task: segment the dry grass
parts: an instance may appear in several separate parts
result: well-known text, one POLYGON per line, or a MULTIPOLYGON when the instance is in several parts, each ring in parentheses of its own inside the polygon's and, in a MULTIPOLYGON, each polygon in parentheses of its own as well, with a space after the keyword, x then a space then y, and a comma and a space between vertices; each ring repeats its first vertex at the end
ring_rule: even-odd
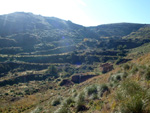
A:
MULTIPOLYGON (((57 82, 49 83, 52 87, 54 85, 53 89, 43 90, 43 92, 30 95, 24 97, 16 101, 8 103, 6 98, 1 98, 0 101, 6 104, 3 104, 0 108, 0 112, 7 112, 5 113, 14 112, 28 112, 32 111, 38 107, 39 106, 43 108, 47 112, 52 112, 56 110, 60 106, 51 106, 50 104, 53 99, 58 96, 61 96, 65 98, 72 96, 72 90, 75 89, 78 93, 82 91, 83 91, 84 88, 94 84, 101 84, 105 83, 105 84, 109 83, 108 78, 113 74, 115 74, 119 72, 123 72, 126 70, 123 70, 122 66, 116 66, 115 69, 108 73, 97 76, 87 80, 88 81, 82 82, 84 83, 77 84, 71 87, 61 87, 57 85, 57 82)), ((84 112, 91 113, 109 113, 114 111, 118 104, 116 100, 114 98, 115 93, 116 95, 116 91, 117 87, 110 89, 110 93, 109 95, 105 95, 99 100, 95 100, 93 105, 94 109, 90 109, 84 112), (103 102, 103 104, 99 106, 99 102, 103 102)), ((133 74, 129 72, 133 69, 130 66, 129 70, 127 70, 129 74, 129 78, 134 81, 137 81, 141 86, 149 88, 150 86, 150 82, 145 80, 141 79, 141 74, 139 71, 134 74, 133 74)), ((142 65, 146 65, 146 66, 150 65, 150 54, 147 54, 137 59, 131 61, 127 64, 133 64, 138 66, 142 65)), ((3 87, 5 88, 1 88, 1 92, 8 90, 8 94, 10 89, 13 90, 21 90, 27 87, 28 86, 22 85, 18 86, 20 87, 9 86, 3 87)), ((40 84, 37 82, 30 82, 28 85, 30 86, 39 87, 40 84)), ((91 106, 87 105, 88 108, 91 108, 91 106)))

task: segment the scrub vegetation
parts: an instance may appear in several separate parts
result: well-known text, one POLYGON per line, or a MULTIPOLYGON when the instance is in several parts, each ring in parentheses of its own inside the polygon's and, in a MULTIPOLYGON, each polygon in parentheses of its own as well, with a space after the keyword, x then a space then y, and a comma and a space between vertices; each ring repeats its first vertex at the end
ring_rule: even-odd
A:
POLYGON ((30 13, 18 12, 6 15, 0 15, 0 40, 0 113, 18 113, 22 112, 27 113, 31 112, 34 113, 107 113, 150 113, 150 55, 150 25, 146 24, 142 24, 122 23, 102 25, 91 27, 86 27, 67 21, 52 17, 44 17, 30 13), (7 21, 5 19, 7 15, 7 21))

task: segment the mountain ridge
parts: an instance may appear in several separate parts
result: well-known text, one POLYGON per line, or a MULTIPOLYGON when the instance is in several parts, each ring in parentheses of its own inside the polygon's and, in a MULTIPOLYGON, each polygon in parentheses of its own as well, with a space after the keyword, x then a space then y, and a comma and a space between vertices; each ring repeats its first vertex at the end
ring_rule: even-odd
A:
POLYGON ((130 112, 141 113, 149 113, 150 109, 149 105, 150 97, 149 89, 150 87, 150 49, 150 25, 146 24, 124 23, 108 24, 91 27, 87 27, 72 23, 72 22, 53 17, 45 17, 28 13, 21 12, 5 15, 0 15, 0 112, 10 113, 11 112, 18 113, 22 112, 27 113, 32 112, 41 113, 46 112, 51 113, 69 113, 74 112, 78 113, 82 112, 89 113, 97 113, 101 112, 108 113, 113 112, 111 113, 121 112, 126 113, 130 112))
MULTIPOLYGON (((68 21, 53 17, 44 17, 40 15, 35 15, 31 13, 20 12, 14 13, 13 13, 5 15, 0 15, 0 29, 1 27, 0 34, 0 48, 1 46, 0 53, 3 55, 7 54, 14 55, 28 55, 28 57, 34 57, 31 55, 47 55, 49 56, 54 54, 56 55, 60 55, 64 58, 63 53, 67 54, 68 58, 73 52, 77 52, 82 53, 82 57, 79 53, 77 57, 79 63, 80 61, 84 62, 85 60, 84 55, 90 52, 87 51, 95 51, 109 49, 114 49, 116 50, 119 45, 127 46, 126 49, 131 49, 131 48, 139 46, 145 43, 146 41, 149 42, 149 41, 148 37, 147 39, 141 38, 145 35, 143 34, 137 41, 131 40, 133 39, 126 38, 122 39, 122 38, 131 34, 131 33, 138 32, 138 30, 143 28, 143 32, 145 31, 144 26, 149 26, 144 24, 126 23, 109 24, 101 25, 93 27, 85 27, 81 25, 75 24, 70 21, 68 21)), ((94 55, 92 59, 96 59, 96 61, 100 61, 100 58, 94 55)), ((66 62, 70 61, 66 59, 62 61, 68 61, 66 62)), ((20 61, 21 60, 16 57, 15 58, 20 61)), ((37 57, 36 63, 37 62, 39 58, 37 57)), ((44 59, 40 61, 46 62, 44 61, 44 59)), ((23 57, 22 59, 26 61, 23 57)), ((74 62, 76 61, 72 61, 70 62, 74 62)), ((28 61, 31 62, 31 60, 28 61)))
MULTIPOLYGON (((19 23, 19 21, 21 22, 20 18, 21 19, 25 19, 24 21, 30 20, 31 21, 35 18, 35 25, 36 23, 39 24, 37 21, 38 20, 39 22, 40 20, 43 25, 43 26, 41 26, 41 29, 46 28, 44 29, 48 29, 52 27, 55 28, 59 28, 57 29, 61 28, 61 27, 66 29, 69 26, 65 26, 65 24, 71 24, 75 26, 74 28, 78 28, 78 29, 83 27, 86 28, 91 28, 95 27, 98 28, 102 26, 104 26, 104 27, 109 25, 113 26, 111 25, 122 25, 120 24, 124 25, 131 24, 137 24, 135 23, 125 23, 127 22, 119 23, 103 24, 102 25, 94 26, 87 27, 73 23, 69 20, 68 21, 64 20, 54 17, 47 17, 39 15, 35 15, 33 13, 17 12, 14 13, 2 15, 0 15, 1 18, 0 18, 2 22, 1 23, 0 25, 2 26, 2 25, 4 26, 9 19, 9 22, 11 18, 14 23, 16 18, 19 23), (44 23, 45 24, 47 23, 50 25, 46 27, 46 25, 44 28, 44 23), (52 22, 52 26, 51 24, 52 22)), ((31 22, 27 24, 33 24, 32 30, 33 28, 34 30, 34 24, 31 22)), ((138 22, 138 25, 146 25, 144 24, 139 24, 138 22)), ((39 27, 40 29, 40 25, 38 27, 37 25, 37 29, 39 27)), ((24 30, 23 27, 22 29, 24 30)))

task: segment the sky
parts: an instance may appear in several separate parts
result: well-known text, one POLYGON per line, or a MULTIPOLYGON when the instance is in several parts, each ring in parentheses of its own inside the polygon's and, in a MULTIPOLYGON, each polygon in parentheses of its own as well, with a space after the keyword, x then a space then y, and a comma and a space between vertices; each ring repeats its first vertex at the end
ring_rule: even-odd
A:
POLYGON ((55 17, 60 18, 65 20, 69 20, 77 24, 83 25, 86 26, 94 26, 104 24, 115 23, 126 22, 135 23, 139 23, 150 24, 150 0, 0 0, 0 15, 5 14, 16 12, 32 12, 32 13, 44 16, 55 17))

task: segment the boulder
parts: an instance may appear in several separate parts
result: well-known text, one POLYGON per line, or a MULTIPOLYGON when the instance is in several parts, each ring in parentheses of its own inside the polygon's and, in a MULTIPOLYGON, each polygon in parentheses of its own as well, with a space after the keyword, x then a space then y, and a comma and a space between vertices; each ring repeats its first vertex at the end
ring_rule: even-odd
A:
POLYGON ((80 74, 76 74, 71 77, 71 81, 75 83, 80 83, 85 81, 97 75, 90 75, 80 74))
POLYGON ((68 79, 65 79, 61 81, 59 85, 62 86, 68 86, 73 85, 73 82, 72 81, 68 79))
POLYGON ((106 63, 102 65, 101 64, 100 69, 102 73, 106 73, 114 69, 112 64, 106 63))

